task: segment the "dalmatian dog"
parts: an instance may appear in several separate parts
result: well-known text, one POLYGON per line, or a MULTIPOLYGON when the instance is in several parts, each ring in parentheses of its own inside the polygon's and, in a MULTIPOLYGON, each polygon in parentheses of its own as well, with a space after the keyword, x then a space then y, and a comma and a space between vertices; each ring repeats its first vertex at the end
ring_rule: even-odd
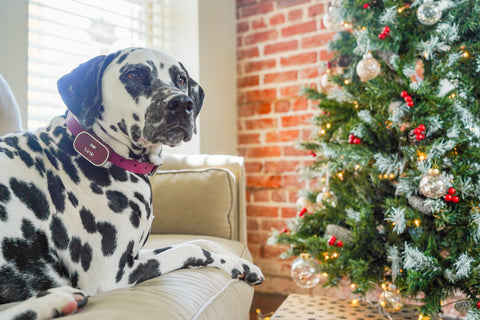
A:
POLYGON ((98 56, 82 64, 58 81, 58 90, 68 109, 67 114, 53 119, 48 126, 33 133, 28 132, 8 134, 0 138, 0 304, 23 301, 0 312, 0 319, 47 319, 75 312, 86 304, 88 296, 118 288, 130 287, 140 282, 181 268, 212 267, 223 270, 233 278, 242 280, 251 285, 260 284, 264 279, 260 269, 248 261, 228 253, 219 246, 207 241, 189 242, 170 247, 151 250, 141 250, 149 235, 153 218, 151 205, 152 199, 149 177, 162 162, 162 145, 175 146, 190 139, 196 131, 195 120, 200 111, 204 97, 203 89, 190 78, 185 67, 170 55, 161 51, 142 48, 130 48, 105 56, 98 56))

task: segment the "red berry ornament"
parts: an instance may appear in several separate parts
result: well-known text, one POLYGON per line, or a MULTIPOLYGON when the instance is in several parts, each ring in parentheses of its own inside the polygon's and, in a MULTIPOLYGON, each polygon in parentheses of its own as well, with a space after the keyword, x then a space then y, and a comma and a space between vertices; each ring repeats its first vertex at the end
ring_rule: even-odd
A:
POLYGON ((287 233, 288 231, 288 229, 287 228, 283 228, 281 231, 281 233, 287 233))
POLYGON ((426 129, 424 125, 420 125, 412 131, 414 132, 417 141, 423 140, 425 137, 425 129, 426 129))
POLYGON ((385 39, 385 38, 390 36, 390 28, 387 26, 385 26, 382 32, 378 35, 379 39, 385 39))
POLYGON ((452 201, 453 197, 451 194, 446 194, 445 197, 445 201, 449 202, 452 201))
POLYGON ((452 187, 448 189, 448 193, 451 195, 454 195, 456 192, 455 188, 452 187))
POLYGON ((412 97, 409 95, 407 91, 402 91, 400 95, 405 101, 409 107, 413 107, 414 106, 414 102, 412 101, 412 97))
POLYGON ((316 157, 316 153, 312 150, 309 150, 309 154, 314 157, 316 157))
POLYGON ((479 308, 480 310, 480 301, 478 301, 477 304, 477 308, 479 308))
POLYGON ((453 196, 452 201, 452 202, 457 203, 461 200, 460 199, 458 196, 453 196))
POLYGON ((335 236, 331 236, 328 241, 328 243, 327 241, 328 245, 332 246, 335 245, 336 239, 336 237, 335 236))
POLYGON ((338 242, 337 240, 336 246, 339 247, 343 247, 343 241, 339 240, 338 242))
POLYGON ((359 144, 361 143, 361 139, 357 137, 352 134, 350 134, 349 137, 349 144, 359 144))
POLYGON ((308 210, 304 207, 305 208, 302 208, 300 212, 298 214, 299 217, 303 218, 305 214, 307 211, 308 210))
POLYGON ((365 9, 369 9, 370 8, 370 4, 369 3, 365 3, 364 5, 363 3, 363 8, 365 9))

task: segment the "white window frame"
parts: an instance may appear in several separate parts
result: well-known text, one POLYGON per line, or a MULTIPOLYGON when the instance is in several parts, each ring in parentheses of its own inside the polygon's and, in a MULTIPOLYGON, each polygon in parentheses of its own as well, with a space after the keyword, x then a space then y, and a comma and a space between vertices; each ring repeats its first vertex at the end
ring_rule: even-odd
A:
MULTIPOLYGON (((237 154, 236 55, 236 16, 235 0, 166 0, 171 6, 171 15, 175 23, 171 31, 171 53, 182 61, 193 77, 197 79, 206 92, 206 99, 200 117, 197 121, 200 133, 192 141, 177 148, 173 151, 182 153, 237 154)), ((26 128, 27 97, 27 42, 28 0, 0 0, 0 72, 7 81, 15 95, 21 110, 23 127, 26 128)))

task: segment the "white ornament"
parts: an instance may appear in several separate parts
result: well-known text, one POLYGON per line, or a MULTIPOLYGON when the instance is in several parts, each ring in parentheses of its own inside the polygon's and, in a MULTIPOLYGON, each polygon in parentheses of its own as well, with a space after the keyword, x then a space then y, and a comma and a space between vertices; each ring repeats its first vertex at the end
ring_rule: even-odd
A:
POLYGON ((318 266, 317 262, 313 259, 309 253, 303 253, 292 263, 291 270, 291 274, 292 278, 296 284, 300 287, 305 288, 312 288, 318 284, 321 279, 319 273, 317 272, 318 266))
POLYGON ((357 64, 356 70, 358 75, 363 82, 368 81, 375 78, 379 75, 380 71, 380 65, 376 59, 372 57, 373 56, 369 53, 365 55, 364 55, 362 60, 357 64))
POLYGON ((423 176, 420 182, 419 187, 422 194, 427 197, 433 199, 439 198, 443 196, 447 193, 447 189, 448 185, 447 181, 443 178, 438 169, 430 169, 427 175, 423 176))
POLYGON ((325 187, 321 190, 323 191, 319 193, 316 198, 316 202, 319 206, 323 206, 324 201, 325 202, 331 206, 334 207, 336 207, 336 203, 337 199, 335 195, 328 187, 325 187))
POLYGON ((432 1, 433 0, 426 0, 419 8, 417 11, 417 17, 420 22, 425 25, 432 25, 438 22, 440 19, 442 15, 442 11, 440 6, 432 1))

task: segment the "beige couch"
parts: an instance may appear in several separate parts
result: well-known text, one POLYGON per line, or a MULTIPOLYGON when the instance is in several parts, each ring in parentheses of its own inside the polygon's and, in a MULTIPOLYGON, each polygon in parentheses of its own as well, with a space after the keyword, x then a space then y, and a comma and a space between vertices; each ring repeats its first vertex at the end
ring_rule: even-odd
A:
MULTIPOLYGON (((164 164, 152 179, 154 213, 155 217, 150 237, 146 244, 146 248, 159 248, 194 239, 208 239, 216 242, 236 255, 251 260, 252 258, 246 243, 245 184, 243 158, 232 156, 208 155, 168 155, 164 164)), ((252 287, 241 281, 232 280, 225 272, 212 268, 178 270, 144 282, 132 288, 116 290, 91 297, 85 308, 76 314, 67 317, 72 320, 87 319, 139 319, 184 320, 188 319, 203 320, 247 320, 254 291, 252 287)))

